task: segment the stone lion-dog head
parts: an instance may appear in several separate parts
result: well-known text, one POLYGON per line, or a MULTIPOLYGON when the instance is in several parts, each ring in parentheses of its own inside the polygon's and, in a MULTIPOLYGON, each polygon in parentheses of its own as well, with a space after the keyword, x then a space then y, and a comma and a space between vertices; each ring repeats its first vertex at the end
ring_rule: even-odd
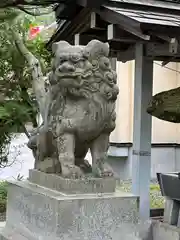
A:
POLYGON ((92 40, 85 46, 76 45, 74 46, 70 45, 68 42, 62 41, 53 44, 52 49, 54 56, 52 64, 52 72, 50 76, 50 84, 55 86, 60 89, 71 95, 78 97, 83 97, 87 98, 91 96, 92 93, 98 92, 104 97, 108 100, 116 100, 118 93, 118 88, 116 85, 116 81, 117 77, 116 72, 111 69, 110 62, 108 58, 109 52, 109 43, 103 43, 97 40, 92 40))

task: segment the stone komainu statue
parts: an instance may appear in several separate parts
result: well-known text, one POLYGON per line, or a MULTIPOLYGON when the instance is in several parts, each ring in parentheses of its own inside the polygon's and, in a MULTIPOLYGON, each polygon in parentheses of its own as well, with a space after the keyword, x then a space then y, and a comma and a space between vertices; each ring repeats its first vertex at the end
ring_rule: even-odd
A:
POLYGON ((93 39, 87 46, 73 46, 64 41, 61 41, 53 44, 52 49, 54 56, 52 63, 52 71, 49 76, 49 92, 48 97, 47 112, 44 123, 39 129, 37 135, 32 136, 33 140, 30 138, 29 147, 34 140, 36 143, 36 161, 35 168, 41 171, 52 173, 61 173, 63 177, 71 178, 73 177, 78 178, 82 177, 84 173, 92 172, 95 177, 113 176, 112 170, 105 162, 107 154, 110 133, 114 130, 116 117, 115 112, 115 103, 119 91, 116 83, 117 77, 116 73, 112 70, 108 57, 109 51, 109 45, 93 39), (92 156, 92 168, 85 159, 85 158, 89 148, 92 156))

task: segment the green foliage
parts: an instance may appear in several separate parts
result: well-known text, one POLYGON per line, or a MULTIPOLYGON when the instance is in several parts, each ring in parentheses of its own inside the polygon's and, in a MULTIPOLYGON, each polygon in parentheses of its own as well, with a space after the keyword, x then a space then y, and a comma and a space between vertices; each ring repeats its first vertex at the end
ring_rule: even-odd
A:
POLYGON ((0 199, 0 213, 5 213, 7 208, 7 200, 5 199, 0 199))
POLYGON ((11 8, 1 8, 0 11, 0 20, 3 21, 8 21, 13 19, 18 16, 19 12, 15 9, 11 8))
MULTIPOLYGON (((160 190, 160 188, 158 184, 151 184, 150 187, 150 208, 164 208, 164 204, 165 200, 164 197, 162 197, 160 190)), ((118 185, 118 189, 122 191, 129 192, 131 191, 131 184, 126 182, 122 182, 122 183, 119 187, 118 185)))
POLYGON ((9 147, 10 142, 12 138, 12 133, 24 132, 24 127, 27 122, 32 122, 35 128, 37 125, 36 121, 36 117, 38 110, 37 105, 32 92, 32 77, 24 57, 18 50, 14 42, 12 35, 11 27, 20 34, 29 50, 39 59, 42 65, 42 69, 44 69, 44 75, 49 70, 50 62, 50 54, 45 48, 45 44, 43 40, 40 36, 36 38, 32 41, 28 40, 28 33, 30 24, 36 24, 36 18, 22 14, 17 18, 19 19, 18 23, 12 26, 12 19, 20 13, 13 10, 12 14, 9 13, 9 20, 3 21, 0 20, 0 89, 0 168, 2 163, 7 162, 7 158, 9 147))
POLYGON ((0 213, 2 213, 6 212, 7 198, 7 193, 8 183, 6 181, 2 181, 1 183, 0 181, 0 213))
POLYGON ((1 181, 0 184, 0 200, 3 200, 1 199, 6 200, 7 198, 7 194, 8 182, 4 181, 1 181))
MULTIPOLYGON (((7 202, 8 186, 8 182, 6 181, 0 181, 0 213, 5 213, 6 211, 7 206, 7 202)), ((15 180, 19 181, 23 180, 23 175, 22 177, 19 173, 16 180, 15 178, 15 180)))
POLYGON ((34 26, 41 25, 43 22, 43 18, 45 17, 33 17, 26 15, 24 16, 22 20, 20 25, 21 29, 21 33, 22 32, 25 30, 24 38, 26 39, 26 45, 29 50, 39 59, 42 65, 42 69, 44 70, 44 74, 45 74, 49 71, 51 58, 51 53, 46 49, 45 44, 45 43, 42 38, 41 35, 39 35, 35 38, 32 40, 28 40, 27 37, 28 34, 27 34, 30 27, 30 26, 34 26))

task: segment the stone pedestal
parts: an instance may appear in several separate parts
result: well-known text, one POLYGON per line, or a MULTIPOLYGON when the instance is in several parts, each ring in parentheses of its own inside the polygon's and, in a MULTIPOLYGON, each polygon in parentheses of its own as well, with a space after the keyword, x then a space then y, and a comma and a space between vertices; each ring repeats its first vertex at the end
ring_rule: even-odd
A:
MULTIPOLYGON (((118 240, 122 238, 124 240, 134 239, 134 227, 138 220, 138 212, 137 197, 130 194, 118 192, 102 193, 90 193, 94 190, 92 183, 87 193, 74 193, 71 188, 71 192, 63 191, 61 193, 59 187, 52 187, 55 189, 51 189, 37 184, 39 180, 45 177, 44 173, 34 171, 30 171, 30 181, 22 181, 10 182, 8 193, 7 219, 5 227, 1 231, 1 239, 16 240, 100 240, 118 240), (33 184, 33 174, 36 176, 33 184)), ((51 185, 54 179, 61 182, 58 186, 62 186, 62 180, 61 178, 57 180, 57 176, 51 175, 51 185)), ((101 190, 102 190, 108 187, 99 185, 95 186, 101 186, 101 190)), ((110 182, 110 189, 112 189, 112 182, 110 182)), ((97 184, 96 179, 94 179, 95 185, 97 184)), ((48 174, 47 177, 47 184, 48 182, 48 174)), ((75 182, 72 183, 76 186, 75 182)))
POLYGON ((77 194, 82 193, 80 194, 93 193, 110 193, 115 192, 116 186, 116 179, 114 178, 98 178, 88 177, 84 179, 74 179, 76 180, 70 179, 66 179, 60 176, 52 174, 47 174, 33 169, 29 171, 29 181, 38 185, 55 190, 68 194, 77 194))

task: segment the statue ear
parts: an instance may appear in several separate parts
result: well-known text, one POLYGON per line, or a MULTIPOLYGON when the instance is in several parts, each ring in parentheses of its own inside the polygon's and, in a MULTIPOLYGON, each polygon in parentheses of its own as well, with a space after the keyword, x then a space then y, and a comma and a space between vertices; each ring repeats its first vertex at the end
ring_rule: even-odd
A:
POLYGON ((58 43, 56 42, 52 44, 52 53, 55 54, 58 48, 58 43))
POLYGON ((54 55, 59 49, 60 52, 62 48, 63 49, 71 46, 70 45, 68 42, 64 41, 58 41, 60 42, 56 42, 52 44, 52 51, 54 55))
POLYGON ((86 45, 84 50, 85 54, 86 55, 90 57, 91 59, 95 58, 96 59, 103 56, 108 57, 109 53, 109 45, 108 43, 104 43, 97 40, 93 40, 91 41, 86 45))

